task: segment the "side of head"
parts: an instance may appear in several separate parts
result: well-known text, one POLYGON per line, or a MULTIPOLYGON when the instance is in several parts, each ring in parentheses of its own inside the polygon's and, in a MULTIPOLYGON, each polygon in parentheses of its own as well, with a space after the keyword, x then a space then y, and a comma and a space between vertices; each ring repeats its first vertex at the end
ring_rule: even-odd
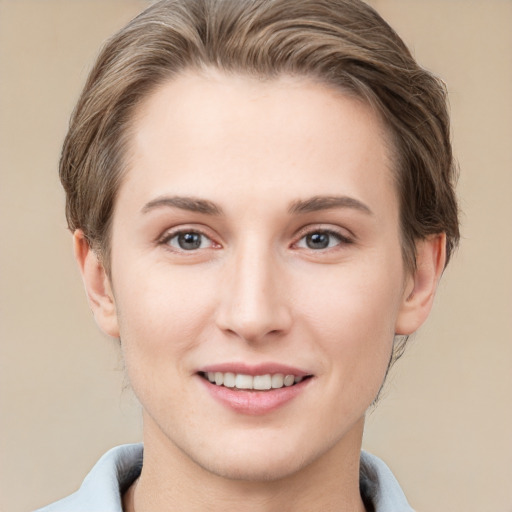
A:
POLYGON ((226 73, 247 74, 266 80, 285 74, 303 76, 334 86, 369 103, 384 121, 390 136, 400 208, 403 257, 406 268, 414 269, 417 244, 431 235, 445 233, 447 262, 459 236, 456 201, 454 192, 455 170, 451 149, 445 88, 439 80, 418 66, 401 40, 373 9, 358 0, 164 0, 151 6, 107 42, 92 71, 72 117, 69 131, 64 144, 60 167, 61 179, 67 194, 67 216, 70 229, 81 229, 88 242, 98 254, 108 274, 110 259, 109 233, 117 193, 125 171, 131 124, 136 107, 159 85, 186 69, 216 68, 226 73))

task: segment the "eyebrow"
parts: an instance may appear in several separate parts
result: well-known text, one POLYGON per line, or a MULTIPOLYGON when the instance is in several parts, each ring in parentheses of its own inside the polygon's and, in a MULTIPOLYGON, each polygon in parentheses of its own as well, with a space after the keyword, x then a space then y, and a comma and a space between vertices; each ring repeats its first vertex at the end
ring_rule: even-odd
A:
POLYGON ((347 196, 315 196, 305 200, 297 200, 292 203, 289 209, 289 213, 296 214, 307 213, 336 208, 346 208, 355 209, 369 215, 373 215, 373 213, 367 205, 357 199, 347 196))
MULTIPOLYGON (((354 198, 347 196, 315 196, 308 199, 293 201, 288 210, 290 214, 301 214, 336 208, 350 208, 358 210, 369 215, 374 215, 369 207, 362 202, 354 198)), ((223 214, 222 209, 218 205, 211 201, 193 197, 179 196, 164 196, 152 200, 144 205, 142 212, 147 213, 155 209, 167 207, 170 208, 176 208, 199 213, 218 216, 223 214)))
POLYGON ((143 213, 147 213, 155 209, 167 207, 170 208, 177 208, 188 211, 217 216, 222 215, 222 209, 214 203, 210 201, 194 197, 174 196, 164 196, 155 199, 145 204, 142 210, 143 213))

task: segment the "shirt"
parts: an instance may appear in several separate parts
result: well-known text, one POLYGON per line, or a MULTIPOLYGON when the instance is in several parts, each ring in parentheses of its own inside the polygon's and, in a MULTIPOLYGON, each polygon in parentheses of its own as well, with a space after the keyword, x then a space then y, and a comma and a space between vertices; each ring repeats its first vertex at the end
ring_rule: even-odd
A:
MULTIPOLYGON (((34 512, 122 512, 122 495, 140 474, 143 460, 143 444, 132 444, 115 447, 103 455, 86 477, 78 491, 63 499, 40 509, 34 512)), ((373 506, 374 512, 414 512, 408 503, 397 481, 386 464, 376 457, 362 450, 361 455, 361 475, 360 479, 361 493, 367 507, 373 506)))

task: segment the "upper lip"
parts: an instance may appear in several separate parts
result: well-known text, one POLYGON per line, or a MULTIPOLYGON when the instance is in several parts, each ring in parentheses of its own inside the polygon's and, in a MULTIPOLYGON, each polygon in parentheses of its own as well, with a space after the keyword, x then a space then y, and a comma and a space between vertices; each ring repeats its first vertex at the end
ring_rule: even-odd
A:
POLYGON ((286 365, 279 363, 270 362, 253 365, 239 362, 227 362, 225 363, 213 364, 202 367, 198 369, 198 373, 218 372, 225 373, 244 374, 254 376, 258 375, 275 374, 291 375, 303 377, 311 375, 311 373, 292 366, 286 365))

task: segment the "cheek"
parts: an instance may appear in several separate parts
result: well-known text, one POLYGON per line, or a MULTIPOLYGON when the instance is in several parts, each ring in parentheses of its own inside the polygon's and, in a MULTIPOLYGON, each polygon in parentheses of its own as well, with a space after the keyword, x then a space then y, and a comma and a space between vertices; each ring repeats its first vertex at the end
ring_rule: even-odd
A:
POLYGON ((389 361, 394 337, 394 328, 401 302, 402 290, 402 269, 400 264, 383 265, 373 264, 354 266, 346 271, 332 272, 328 280, 317 275, 304 294, 300 305, 305 319, 304 328, 311 329, 311 334, 330 357, 328 365, 346 366, 343 371, 356 373, 356 368, 364 375, 373 372, 384 375, 389 361))
POLYGON ((178 371, 187 362, 186 355, 208 337, 210 327, 208 319, 212 317, 212 291, 198 273, 178 270, 174 272, 165 271, 157 266, 143 269, 138 272, 131 271, 129 280, 116 289, 116 299, 122 344, 128 370, 133 372, 149 368, 156 369, 172 362, 176 367, 174 371, 178 371))

